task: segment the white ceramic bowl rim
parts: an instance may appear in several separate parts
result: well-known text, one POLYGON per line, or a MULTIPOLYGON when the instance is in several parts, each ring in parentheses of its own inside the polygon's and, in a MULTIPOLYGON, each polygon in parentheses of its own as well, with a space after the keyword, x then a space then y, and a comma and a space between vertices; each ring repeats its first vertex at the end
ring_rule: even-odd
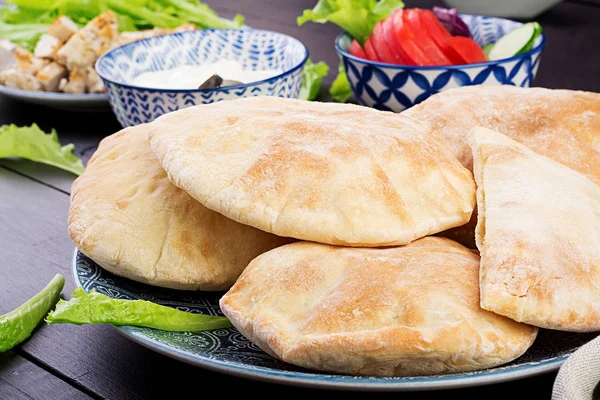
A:
POLYGON ((100 57, 96 63, 95 68, 100 77, 106 81, 119 86, 135 89, 155 92, 178 93, 197 93, 218 92, 224 90, 228 91, 260 85, 280 78, 297 70, 305 64, 309 57, 309 52, 306 46, 299 40, 291 36, 281 33, 267 30, 251 29, 203 29, 166 34, 152 37, 129 43, 111 50, 100 57), (104 60, 118 50, 129 47, 139 46, 141 43, 156 39, 157 37, 190 35, 197 34, 198 31, 204 32, 227 31, 242 31, 240 30, 268 33, 285 37, 300 44, 304 50, 304 56, 301 62, 289 69, 284 71, 280 74, 258 81, 243 84, 227 86, 218 88, 196 89, 168 89, 142 86, 134 85, 130 83, 110 79, 105 76, 99 71, 98 67, 104 60))
MULTIPOLYGON (((478 67, 492 66, 501 63, 513 61, 538 52, 542 50, 546 43, 546 39, 543 33, 540 36, 539 44, 527 52, 513 56, 508 58, 477 63, 453 65, 427 66, 419 66, 395 64, 374 61, 368 60, 354 56, 349 53, 340 46, 340 41, 347 36, 349 36, 347 32, 342 32, 335 40, 335 48, 339 55, 359 63, 373 65, 387 68, 400 69, 439 70, 475 68, 478 67)), ((485 17, 500 20, 505 20, 517 23, 520 21, 514 21, 503 18, 464 14, 465 15, 476 17, 485 17)))

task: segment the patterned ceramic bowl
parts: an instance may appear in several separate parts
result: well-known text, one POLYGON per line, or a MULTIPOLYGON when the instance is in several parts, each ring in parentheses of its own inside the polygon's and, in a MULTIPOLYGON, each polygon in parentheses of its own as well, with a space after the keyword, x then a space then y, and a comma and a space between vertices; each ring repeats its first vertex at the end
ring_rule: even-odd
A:
MULTIPOLYGON (((532 50, 526 53, 506 59, 466 65, 425 67, 396 65, 370 61, 352 56, 347 52, 352 39, 344 33, 336 39, 335 46, 344 63, 345 70, 355 96, 361 104, 383 110, 399 112, 421 102, 433 94, 452 88, 471 85, 500 85, 504 84, 525 87, 531 86, 539 66, 541 54, 546 42, 543 33, 536 41, 532 50)), ((495 42, 506 33, 522 24, 518 22, 499 18, 470 15, 460 15, 471 31, 474 39, 481 46, 495 42)))
POLYGON ((299 94, 303 66, 308 57, 308 50, 301 42, 289 36, 274 32, 249 29, 227 30, 214 30, 210 29, 184 32, 155 37, 131 43, 115 49, 102 56, 96 63, 96 70, 103 80, 113 110, 123 127, 149 122, 163 114, 194 105, 212 103, 221 100, 263 95, 295 98, 299 94), (214 63, 220 59, 228 59, 238 61, 246 69, 257 70, 280 69, 283 73, 261 81, 213 89, 191 90, 172 90, 142 87, 131 84, 132 79, 141 73, 169 69, 185 65, 199 65, 203 63, 214 63))

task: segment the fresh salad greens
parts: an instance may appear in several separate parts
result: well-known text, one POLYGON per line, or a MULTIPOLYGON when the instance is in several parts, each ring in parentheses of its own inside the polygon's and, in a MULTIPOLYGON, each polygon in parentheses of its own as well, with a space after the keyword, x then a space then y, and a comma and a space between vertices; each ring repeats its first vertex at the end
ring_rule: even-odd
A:
POLYGON ((7 351, 27 339, 31 334, 40 321, 44 318, 57 301, 66 281, 62 275, 57 274, 44 289, 25 303, 13 311, 7 314, 0 316, 0 352, 7 351))
POLYGON ((35 124, 28 127, 21 127, 12 124, 0 126, 0 158, 13 157, 18 157, 54 166, 70 172, 76 175, 80 175, 84 169, 82 161, 73 154, 74 144, 69 144, 62 147, 59 141, 55 130, 48 134, 43 131, 35 124))
POLYGON ((193 23, 200 28, 240 28, 244 22, 244 17, 238 14, 231 20, 221 18, 211 9, 207 5, 196 0, 8 0, 6 6, 2 7, 0 22, 0 38, 10 40, 32 51, 40 35, 47 31, 47 26, 56 20, 58 16, 65 15, 81 26, 87 24, 91 19, 108 10, 114 11, 118 18, 120 31, 132 31, 157 27, 166 28, 173 28, 186 23, 193 23))
POLYGON ((302 100, 307 100, 311 101, 316 99, 319 93, 323 78, 329 73, 329 66, 324 62, 313 63, 309 58, 305 63, 302 75, 302 84, 298 98, 302 100))
POLYGON ((47 32, 49 25, 45 24, 32 23, 22 24, 9 24, 4 21, 0 14, 0 39, 6 39, 22 47, 30 50, 34 49, 37 42, 42 34, 47 32))
POLYGON ((301 16, 296 19, 299 26, 309 21, 323 24, 329 22, 336 24, 346 31, 362 45, 372 33, 375 26, 379 21, 384 19, 396 9, 404 7, 404 3, 400 0, 319 0, 313 9, 305 10, 301 16))
POLYGON ((337 102, 345 103, 351 97, 353 93, 349 82, 347 77, 345 73, 344 66, 341 60, 338 69, 338 74, 333 82, 329 92, 333 99, 337 102))
POLYGON ((105 324, 139 326, 178 332, 211 330, 230 327, 232 326, 228 319, 223 317, 189 313, 143 300, 132 300, 114 299, 93 290, 88 294, 81 288, 77 288, 69 301, 60 300, 54 311, 47 316, 46 321, 49 324, 70 323, 79 325, 86 324, 105 324))
MULTIPOLYGON (((373 32, 375 25, 380 21, 386 18, 395 10, 404 7, 404 3, 400 0, 319 0, 313 9, 304 10, 303 14, 296 19, 299 26, 310 21, 323 24, 330 22, 337 25, 347 32, 362 45, 373 32)), ((330 89, 330 93, 333 99, 340 102, 346 102, 351 96, 351 89, 343 68, 338 68, 338 75, 330 89)), ((319 93, 321 80, 312 87, 311 93, 319 93)))

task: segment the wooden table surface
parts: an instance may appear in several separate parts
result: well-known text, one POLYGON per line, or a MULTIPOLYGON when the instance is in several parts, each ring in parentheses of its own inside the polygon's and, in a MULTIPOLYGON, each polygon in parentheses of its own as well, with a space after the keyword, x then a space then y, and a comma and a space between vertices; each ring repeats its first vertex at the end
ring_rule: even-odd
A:
MULTIPOLYGON (((172 395, 195 394, 199 397, 209 385, 223 391, 224 396, 231 387, 249 393, 266 392, 275 396, 321 394, 319 390, 298 388, 252 381, 211 372, 167 358, 132 342, 108 326, 85 326, 59 325, 50 327, 42 324, 27 342, 6 353, 0 354, 0 399, 80 399, 88 398, 137 399, 154 398, 165 392, 172 395)), ((75 286, 71 276, 71 259, 74 248, 66 233, 66 224, 72 175, 53 168, 24 161, 0 160, 0 314, 10 311, 36 293, 59 271, 68 279, 63 294, 69 294, 75 286)), ((586 90, 600 92, 599 55, 597 45, 600 41, 600 6, 588 3, 564 2, 538 18, 548 39, 536 82, 537 86, 586 90)), ((313 61, 325 60, 335 69, 337 59, 332 42, 339 30, 336 26, 308 24, 299 29, 294 20, 303 10, 312 6, 316 0, 213 0, 207 2, 224 16, 231 16, 237 12, 245 14, 248 26, 286 32, 308 45, 313 61)), ((101 138, 117 131, 120 127, 112 113, 81 114, 58 111, 0 98, 0 124, 14 123, 20 125, 37 123, 46 130, 56 128, 63 143, 76 143, 76 154, 87 162, 101 138)), ((425 398, 449 395, 474 398, 496 395, 513 397, 533 389, 537 398, 549 398, 555 374, 551 373, 518 381, 444 392, 425 392, 402 394, 403 398, 425 398)), ((429 7, 439 2, 433 1, 406 1, 410 7, 429 7)), ((392 392, 380 396, 399 396, 392 392)), ((332 72, 325 82, 333 80, 332 72)))

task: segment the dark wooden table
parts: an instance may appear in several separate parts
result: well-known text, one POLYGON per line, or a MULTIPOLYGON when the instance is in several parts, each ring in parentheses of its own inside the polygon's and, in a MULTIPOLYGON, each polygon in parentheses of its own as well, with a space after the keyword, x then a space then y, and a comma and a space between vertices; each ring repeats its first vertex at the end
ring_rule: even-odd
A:
MULTIPOLYGON (((323 391, 256 382, 220 374, 187 365, 153 352, 126 339, 109 326, 47 326, 42 323, 30 340, 11 351, 0 355, 0 399, 71 399, 87 398, 136 399, 154 398, 165 392, 174 398, 181 394, 205 395, 208 384, 227 395, 230 388, 254 394, 263 393, 284 397, 291 394, 316 395, 323 391)), ((0 164, 0 314, 12 310, 38 291, 59 271, 68 278, 63 294, 69 294, 75 288, 70 271, 73 246, 67 235, 66 223, 72 175, 53 168, 24 161, 2 160, 0 164)), ((597 45, 600 41, 600 4, 565 2, 538 18, 548 39, 548 46, 544 53, 536 85, 554 88, 579 89, 600 92, 600 56, 597 45)), ((335 69, 337 57, 333 48, 333 39, 339 31, 336 26, 308 24, 299 29, 294 21, 303 9, 312 7, 316 0, 213 0, 207 2, 226 17, 238 12, 244 14, 250 26, 284 32, 300 39, 309 47, 313 61, 325 60, 335 69)), ((37 123, 46 130, 56 128, 63 143, 75 142, 78 155, 87 161, 102 138, 121 129, 112 113, 81 114, 57 111, 0 98, 0 124, 14 123, 20 125, 37 123)), ((403 398, 443 397, 447 395, 475 398, 497 395, 511 397, 533 390, 537 398, 549 398, 556 374, 552 373, 522 380, 488 386, 442 392, 422 392, 403 395, 403 398)), ((431 7, 436 1, 407 1, 411 7, 431 7)), ((332 82, 332 72, 325 82, 332 82)), ((399 396, 388 393, 380 396, 399 396)))

